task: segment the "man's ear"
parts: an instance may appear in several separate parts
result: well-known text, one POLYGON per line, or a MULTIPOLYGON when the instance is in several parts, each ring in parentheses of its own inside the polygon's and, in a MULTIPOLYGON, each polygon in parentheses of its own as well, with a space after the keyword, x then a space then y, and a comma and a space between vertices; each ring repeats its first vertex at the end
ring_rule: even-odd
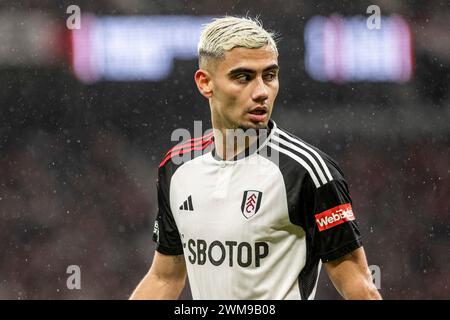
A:
POLYGON ((203 69, 198 69, 200 70, 197 70, 194 76, 195 81, 199 91, 202 95, 208 99, 211 98, 212 94, 212 88, 211 77, 208 71, 207 71, 203 69))

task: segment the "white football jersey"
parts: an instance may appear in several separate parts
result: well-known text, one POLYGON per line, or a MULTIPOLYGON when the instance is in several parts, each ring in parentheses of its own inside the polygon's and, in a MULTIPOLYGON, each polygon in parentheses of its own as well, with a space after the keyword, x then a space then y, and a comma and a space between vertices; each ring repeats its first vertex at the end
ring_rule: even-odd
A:
POLYGON ((157 243, 157 252, 168 255, 184 255, 193 299, 314 299, 321 263, 336 259, 362 246, 360 233, 353 213, 347 184, 339 167, 329 156, 298 138, 281 129, 271 120, 269 124, 270 133, 263 139, 231 160, 224 161, 215 154, 212 134, 180 144, 169 151, 159 167, 158 184, 158 212, 154 229, 154 239, 157 243))

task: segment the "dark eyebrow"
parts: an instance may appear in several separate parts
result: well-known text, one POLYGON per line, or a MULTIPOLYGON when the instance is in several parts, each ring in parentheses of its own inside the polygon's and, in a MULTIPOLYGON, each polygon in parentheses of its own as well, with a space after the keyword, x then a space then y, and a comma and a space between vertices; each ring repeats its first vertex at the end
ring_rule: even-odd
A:
MULTIPOLYGON (((241 67, 239 68, 233 69, 228 72, 228 75, 231 76, 241 73, 255 73, 255 70, 250 69, 241 67)), ((276 64, 272 64, 263 70, 263 72, 265 72, 271 70, 279 70, 279 66, 276 64)))
POLYGON ((263 70, 263 72, 271 70, 274 70, 279 71, 280 68, 279 67, 277 64, 273 64, 263 70))
POLYGON ((228 75, 231 76, 242 73, 255 73, 255 71, 250 69, 244 68, 235 68, 237 69, 233 69, 228 72, 228 75))

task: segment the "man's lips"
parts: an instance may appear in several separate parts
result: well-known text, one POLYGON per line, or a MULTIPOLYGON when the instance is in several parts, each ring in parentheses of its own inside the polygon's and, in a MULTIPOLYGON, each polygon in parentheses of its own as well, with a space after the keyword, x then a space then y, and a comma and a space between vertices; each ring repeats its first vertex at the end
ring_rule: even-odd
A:
POLYGON ((263 106, 258 106, 251 108, 248 112, 252 114, 256 114, 258 115, 267 113, 268 109, 267 107, 263 106))
POLYGON ((266 107, 259 106, 251 109, 248 112, 250 120, 254 122, 263 122, 265 121, 267 117, 268 111, 266 107))

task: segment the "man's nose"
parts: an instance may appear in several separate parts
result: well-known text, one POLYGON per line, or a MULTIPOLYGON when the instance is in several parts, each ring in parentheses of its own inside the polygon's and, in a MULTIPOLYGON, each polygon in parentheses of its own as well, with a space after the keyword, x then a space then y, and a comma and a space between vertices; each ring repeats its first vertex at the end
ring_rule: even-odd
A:
POLYGON ((254 79, 256 80, 255 86, 252 94, 252 98, 254 101, 261 102, 266 101, 264 100, 268 99, 268 90, 266 85, 263 80, 264 79, 258 78, 254 79))

